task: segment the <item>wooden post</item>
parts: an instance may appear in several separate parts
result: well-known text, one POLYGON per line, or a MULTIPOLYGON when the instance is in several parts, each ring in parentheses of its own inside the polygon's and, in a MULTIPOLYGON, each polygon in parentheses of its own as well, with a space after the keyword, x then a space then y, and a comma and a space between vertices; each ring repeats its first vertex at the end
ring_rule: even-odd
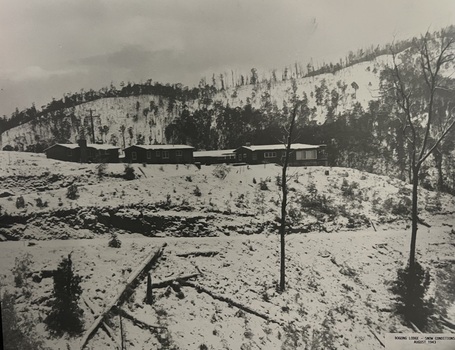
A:
POLYGON ((149 272, 147 275, 147 285, 146 298, 146 302, 147 304, 152 305, 153 301, 152 284, 152 280, 151 271, 149 271, 149 272))

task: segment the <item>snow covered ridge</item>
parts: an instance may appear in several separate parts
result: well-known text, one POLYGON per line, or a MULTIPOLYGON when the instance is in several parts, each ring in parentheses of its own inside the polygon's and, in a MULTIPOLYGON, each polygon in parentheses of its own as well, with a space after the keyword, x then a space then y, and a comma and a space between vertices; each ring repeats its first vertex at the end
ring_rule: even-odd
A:
MULTIPOLYGON (((0 235, 8 241, 0 242, 0 274, 4 292, 18 293, 14 306, 21 318, 22 330, 32 323, 31 332, 50 349, 80 348, 83 338, 88 339, 86 349, 115 349, 122 338, 128 349, 168 348, 193 350, 208 349, 301 349, 310 346, 326 349, 380 349, 386 332, 410 332, 393 313, 394 296, 388 289, 408 254, 409 235, 407 214, 410 191, 408 185, 395 179, 344 168, 314 167, 288 169, 292 177, 289 184, 289 233, 287 237, 287 290, 281 294, 277 292, 279 273, 279 244, 276 225, 280 199, 279 167, 273 165, 241 166, 203 166, 200 170, 193 165, 133 165, 137 179, 128 181, 123 178, 124 164, 107 164, 105 169, 95 164, 66 163, 47 159, 42 155, 16 152, 0 152, 0 235), (52 337, 43 321, 49 313, 53 299, 53 281, 51 277, 59 262, 71 253, 75 273, 82 277, 79 304, 83 311, 84 332, 74 337, 52 337), (164 245, 162 253, 151 266, 152 304, 147 303, 147 275, 140 278, 127 298, 120 301, 88 338, 84 338, 100 314, 112 304, 148 256, 164 245), (24 282, 23 287, 16 287, 16 260, 29 261, 23 270, 24 282), (121 243, 121 248, 109 247, 110 234, 116 234, 121 243)), ((418 243, 419 261, 433 271, 431 295, 447 309, 449 317, 454 318, 448 300, 453 300, 453 291, 447 281, 453 280, 453 229, 455 201, 450 195, 421 190, 420 219, 428 226, 420 225, 418 243)))
MULTIPOLYGON (((186 108, 193 112, 204 103, 201 99, 171 102, 168 98, 154 95, 140 95, 127 97, 109 97, 85 103, 48 114, 37 119, 6 131, 0 135, 0 150, 8 145, 19 150, 26 150, 28 146, 41 142, 51 144, 58 140, 76 141, 80 137, 81 127, 90 130, 90 124, 93 119, 96 140, 118 145, 124 148, 135 143, 166 143, 165 130, 181 113, 186 108), (95 111, 91 119, 88 110, 95 111)), ((324 84, 329 91, 336 90, 340 95, 338 113, 350 109, 357 101, 366 109, 370 100, 378 98, 379 82, 379 75, 383 65, 390 60, 390 56, 380 56, 370 62, 363 62, 341 70, 333 74, 325 74, 297 79, 298 94, 307 93, 309 106, 315 110, 311 119, 321 124, 325 121, 327 109, 316 100, 315 88, 324 84), (355 82, 356 89, 351 85, 355 82)), ((243 106, 249 102, 255 108, 261 107, 264 95, 269 95, 272 102, 281 108, 289 93, 291 81, 287 80, 270 84, 248 85, 232 88, 216 92, 208 108, 214 108, 217 102, 224 106, 228 104, 232 107, 243 106)))

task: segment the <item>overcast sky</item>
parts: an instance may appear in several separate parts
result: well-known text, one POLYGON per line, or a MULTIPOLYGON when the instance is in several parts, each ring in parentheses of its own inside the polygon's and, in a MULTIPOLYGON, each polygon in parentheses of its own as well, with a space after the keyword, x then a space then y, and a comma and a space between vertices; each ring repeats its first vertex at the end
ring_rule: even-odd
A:
POLYGON ((145 81, 150 78, 156 81, 196 85, 201 77, 229 69, 248 70, 253 67, 260 69, 280 68, 297 61, 306 64, 312 57, 314 62, 337 61, 351 50, 392 41, 394 37, 405 38, 455 23, 455 0, 208 0, 0 0, 0 115, 12 113, 17 105, 21 110, 35 102, 38 108, 53 97, 61 98, 63 93, 92 88, 96 90, 113 82, 117 87, 120 81, 145 81))

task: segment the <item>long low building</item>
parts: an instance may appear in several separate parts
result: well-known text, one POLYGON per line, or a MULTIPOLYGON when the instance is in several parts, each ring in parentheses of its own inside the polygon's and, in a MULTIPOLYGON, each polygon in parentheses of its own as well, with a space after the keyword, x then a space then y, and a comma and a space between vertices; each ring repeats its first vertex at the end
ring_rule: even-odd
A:
MULTIPOLYGON (((258 145, 247 145, 237 148, 234 152, 236 155, 236 161, 251 164, 273 163, 282 164, 284 161, 286 148, 285 144, 258 145)), ((289 157, 289 165, 298 166, 296 165, 307 166, 319 165, 326 166, 328 165, 326 149, 326 145, 313 145, 297 143, 293 143, 291 146, 291 151, 289 157)))
POLYGON ((139 163, 162 164, 190 164, 194 162, 193 155, 194 148, 187 145, 134 145, 129 147, 125 148, 125 161, 129 163, 139 163))
POLYGON ((76 162, 111 163, 115 163, 119 162, 119 147, 107 144, 87 144, 85 140, 81 140, 76 144, 66 144, 58 143, 44 150, 46 154, 47 158, 65 161, 76 162))
POLYGON ((230 150, 222 150, 200 151, 194 152, 194 161, 206 165, 213 164, 236 163, 236 155, 233 149, 230 150))

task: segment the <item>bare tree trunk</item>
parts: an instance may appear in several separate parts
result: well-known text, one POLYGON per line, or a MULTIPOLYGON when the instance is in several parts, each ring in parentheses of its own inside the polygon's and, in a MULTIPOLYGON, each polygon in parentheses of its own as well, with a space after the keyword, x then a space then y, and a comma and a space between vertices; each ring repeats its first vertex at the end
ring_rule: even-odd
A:
POLYGON ((281 254, 280 265, 280 291, 285 291, 285 245, 286 223, 287 192, 287 171, 289 160, 290 151, 292 142, 292 135, 294 127, 297 111, 298 106, 299 105, 295 104, 290 125, 289 131, 287 135, 285 156, 284 163, 282 167, 282 176, 281 181, 282 193, 281 214, 280 237, 280 250, 281 254))
POLYGON ((433 154, 435 160, 435 164, 437 169, 438 175, 437 187, 438 191, 443 191, 445 186, 444 185, 443 173, 442 168, 442 163, 443 157, 441 152, 436 148, 433 153, 433 154))
POLYGON ((409 261, 409 265, 411 276, 413 276, 415 262, 416 242, 418 226, 418 177, 420 166, 413 166, 412 193, 412 207, 411 216, 412 220, 411 233, 410 256, 409 261))

